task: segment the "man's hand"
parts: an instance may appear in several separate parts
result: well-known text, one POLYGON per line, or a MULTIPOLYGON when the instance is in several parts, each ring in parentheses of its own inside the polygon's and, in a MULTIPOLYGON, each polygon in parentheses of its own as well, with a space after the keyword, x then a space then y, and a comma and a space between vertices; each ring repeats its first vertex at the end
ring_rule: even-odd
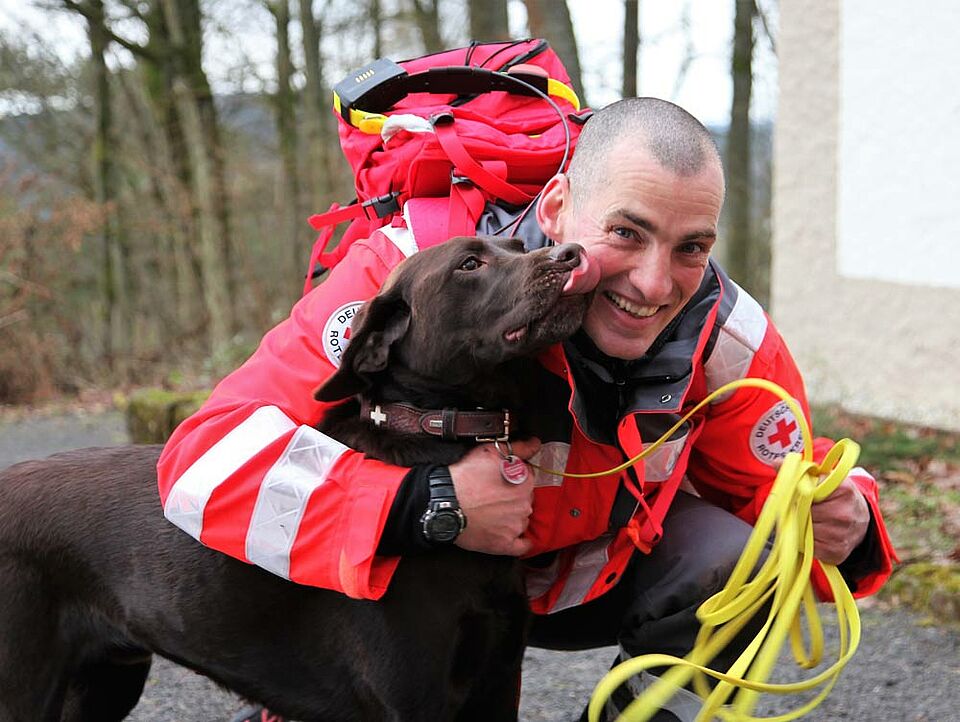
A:
POLYGON ((870 514, 866 500, 853 481, 847 477, 831 495, 821 502, 814 504, 811 510, 814 540, 814 554, 817 559, 828 564, 837 565, 844 561, 864 538, 869 526, 870 514))
MULTIPOLYGON (((500 472, 501 455, 492 444, 484 443, 471 450, 461 460, 449 466, 458 501, 467 519, 467 526, 454 543, 465 549, 498 555, 521 556, 530 549, 531 542, 523 537, 532 509, 534 473, 530 472, 525 482, 515 485, 504 480, 500 472)), ((526 461, 540 449, 540 440, 531 439, 512 443, 513 453, 526 461)))

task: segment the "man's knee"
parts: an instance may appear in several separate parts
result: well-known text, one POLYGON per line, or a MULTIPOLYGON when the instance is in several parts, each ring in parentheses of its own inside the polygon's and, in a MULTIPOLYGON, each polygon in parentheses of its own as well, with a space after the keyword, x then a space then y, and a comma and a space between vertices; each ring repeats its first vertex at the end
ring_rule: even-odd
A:
POLYGON ((703 599, 721 589, 740 557, 752 530, 750 526, 735 516, 697 497, 680 492, 664 521, 662 539, 649 556, 635 558, 640 590, 665 589, 669 597, 690 603, 703 599))

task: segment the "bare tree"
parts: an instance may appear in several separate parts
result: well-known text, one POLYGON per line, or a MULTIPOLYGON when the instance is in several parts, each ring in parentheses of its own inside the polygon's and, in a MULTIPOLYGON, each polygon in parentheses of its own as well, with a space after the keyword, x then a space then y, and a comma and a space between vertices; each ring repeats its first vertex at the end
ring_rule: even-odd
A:
POLYGON ((383 17, 381 4, 381 0, 369 0, 369 16, 372 26, 374 43, 373 52, 373 58, 377 59, 383 57, 383 17))
POLYGON ((168 145, 168 140, 152 110, 142 83, 137 76, 142 75, 142 69, 121 71, 114 75, 124 100, 125 127, 116 129, 122 134, 119 145, 127 164, 133 166, 128 172, 134 175, 132 182, 143 188, 136 178, 146 180, 146 192, 133 195, 141 211, 138 216, 143 217, 145 207, 150 203, 163 221, 154 239, 155 271, 152 275, 154 283, 139 285, 137 300, 151 310, 151 317, 158 322, 164 357, 183 359, 183 339, 194 334, 193 330, 206 324, 202 306, 195 303, 201 292, 201 271, 198 254, 192 253, 193 221, 189 189, 177 176, 168 145))
POLYGON ((679 21, 679 29, 684 41, 684 47, 681 61, 674 80, 671 97, 677 98, 697 57, 697 52, 693 38, 690 2, 686 2, 683 7, 679 21))
POLYGON ((234 284, 231 259, 229 219, 221 138, 217 114, 208 80, 202 66, 202 33, 199 0, 160 0, 164 18, 169 32, 169 56, 172 62, 174 100, 182 126, 193 182, 194 197, 199 215, 199 236, 205 305, 209 316, 209 339, 211 351, 217 356, 226 351, 235 330, 233 312, 234 284))
POLYGON ((102 274, 101 283, 104 302, 102 313, 103 323, 103 357, 108 369, 116 370, 119 350, 127 350, 129 342, 128 314, 123 291, 123 280, 126 274, 117 252, 119 242, 115 198, 115 184, 111 140, 112 121, 111 108, 110 75, 106 62, 106 53, 109 41, 106 33, 103 0, 88 0, 87 28, 90 45, 94 84, 95 130, 93 148, 95 201, 104 209, 106 220, 101 229, 102 257, 102 274))
POLYGON ((469 24, 471 39, 475 41, 491 41, 506 40, 510 38, 507 5, 507 0, 468 0, 469 16, 469 24))
POLYGON ((434 53, 443 50, 445 46, 440 30, 439 15, 439 8, 440 0, 410 0, 413 8, 415 21, 421 35, 425 52, 434 53))
POLYGON ((624 0, 623 66, 623 80, 621 92, 621 97, 635 97, 638 92, 638 56, 640 43, 639 28, 639 0, 624 0))
MULTIPOLYGON (((143 6, 131 0, 124 0, 124 7, 147 26, 148 42, 141 45, 116 34, 104 23, 105 32, 110 39, 130 51, 150 68, 145 75, 150 95, 158 100, 158 106, 170 138, 172 156, 178 159, 181 175, 189 186, 199 243, 204 307, 208 321, 208 347, 216 355, 227 349, 236 330, 232 304, 236 280, 232 271, 230 221, 223 153, 217 114, 208 80, 202 66, 203 41, 199 0, 158 0, 143 6), (163 99, 171 95, 174 100, 171 106, 163 99)), ((91 13, 85 1, 62 0, 65 6, 87 16, 91 13)))
POLYGON ((102 0, 70 0, 62 4, 65 8, 81 15, 86 20, 92 75, 94 126, 92 149, 92 177, 93 199, 103 211, 104 219, 99 231, 101 265, 99 277, 102 301, 101 312, 101 354, 106 368, 125 379, 128 371, 124 362, 131 350, 133 331, 132 327, 130 249, 123 233, 119 217, 116 176, 114 157, 111 80, 106 60, 110 39, 102 0))
POLYGON ((296 285, 294 281, 301 264, 302 247, 299 232, 304 215, 300 200, 301 194, 297 161, 298 157, 298 144, 295 109, 295 97, 292 85, 293 65, 290 54, 289 31, 290 15, 289 0, 267 0, 267 8, 275 20, 277 45, 276 63, 277 88, 273 100, 281 161, 278 181, 280 226, 283 230, 282 243, 288 250, 286 264, 292 288, 296 285))
POLYGON ((311 204, 322 205, 321 199, 328 202, 333 188, 331 164, 328 149, 328 137, 332 136, 331 125, 331 115, 327 100, 329 93, 324 83, 323 72, 323 59, 320 48, 322 28, 314 15, 312 0, 299 0, 300 18, 303 42, 305 83, 304 88, 304 114, 307 126, 308 190, 311 204))
POLYGON ((751 227, 751 139, 750 108, 752 84, 753 20, 756 8, 754 0, 736 0, 734 39, 731 68, 733 83, 733 95, 725 158, 728 181, 727 210, 728 218, 728 261, 731 275, 763 303, 769 298, 769 246, 759 247, 751 227))
POLYGON ((567 70, 574 89, 584 106, 588 105, 582 81, 582 75, 574 29, 566 0, 524 0, 527 11, 529 29, 534 36, 544 38, 548 41, 557 53, 567 70))

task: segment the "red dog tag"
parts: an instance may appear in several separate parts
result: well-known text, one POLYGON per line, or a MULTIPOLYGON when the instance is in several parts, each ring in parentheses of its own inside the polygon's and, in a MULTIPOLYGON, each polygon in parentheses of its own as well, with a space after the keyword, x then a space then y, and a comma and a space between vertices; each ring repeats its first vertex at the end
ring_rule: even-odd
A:
POLYGON ((521 484, 527 480, 528 474, 526 463, 521 459, 515 455, 511 454, 500 461, 500 472, 503 479, 509 483, 514 484, 521 484))

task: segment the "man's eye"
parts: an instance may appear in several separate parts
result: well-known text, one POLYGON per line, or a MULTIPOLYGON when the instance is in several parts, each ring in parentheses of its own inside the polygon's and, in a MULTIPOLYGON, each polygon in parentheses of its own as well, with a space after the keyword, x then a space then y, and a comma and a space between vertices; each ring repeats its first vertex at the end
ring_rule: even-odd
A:
POLYGON ((705 244, 694 242, 689 242, 682 245, 680 248, 681 253, 688 255, 693 255, 709 253, 709 249, 705 244))
POLYGON ((478 269, 482 266, 482 262, 477 258, 473 256, 470 256, 461 263, 459 270, 469 271, 473 271, 478 269))
POLYGON ((636 238, 637 236, 636 232, 633 229, 625 227, 615 227, 611 230, 614 234, 622 238, 631 240, 636 238))

